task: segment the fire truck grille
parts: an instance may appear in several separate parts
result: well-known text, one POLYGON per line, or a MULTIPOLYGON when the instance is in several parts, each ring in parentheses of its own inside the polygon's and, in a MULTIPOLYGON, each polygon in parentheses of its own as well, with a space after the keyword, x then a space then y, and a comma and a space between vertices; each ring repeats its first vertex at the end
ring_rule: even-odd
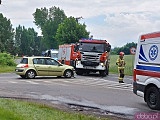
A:
POLYGON ((98 56, 92 55, 83 55, 83 58, 81 58, 85 61, 88 61, 99 62, 99 56, 97 55, 98 56))
POLYGON ((98 66, 99 64, 100 63, 88 61, 82 61, 81 63, 85 66, 98 66))
POLYGON ((98 66, 99 64, 99 56, 97 55, 98 56, 94 55, 83 55, 82 60, 83 61, 82 64, 86 66, 98 66))

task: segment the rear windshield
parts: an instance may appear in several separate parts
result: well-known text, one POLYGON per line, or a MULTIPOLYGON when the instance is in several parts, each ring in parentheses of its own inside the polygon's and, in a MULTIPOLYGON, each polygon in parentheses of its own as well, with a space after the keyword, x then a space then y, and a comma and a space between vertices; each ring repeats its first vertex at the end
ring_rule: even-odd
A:
POLYGON ((24 64, 28 64, 28 58, 23 58, 20 63, 24 64))

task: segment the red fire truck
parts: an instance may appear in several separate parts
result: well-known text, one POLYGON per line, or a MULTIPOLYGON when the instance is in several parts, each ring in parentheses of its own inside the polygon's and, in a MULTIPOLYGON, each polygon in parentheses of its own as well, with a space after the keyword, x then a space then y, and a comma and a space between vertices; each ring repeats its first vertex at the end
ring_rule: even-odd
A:
POLYGON ((76 50, 76 47, 78 47, 77 44, 66 44, 62 45, 59 45, 59 50, 58 54, 59 52, 58 57, 58 61, 64 64, 74 66, 75 68, 75 61, 78 60, 76 59, 80 57, 80 55, 79 51, 76 50))
POLYGON ((59 48, 59 53, 58 60, 63 63, 65 64, 74 66, 76 71, 76 74, 81 75, 85 73, 88 74, 91 72, 99 72, 101 76, 105 76, 108 75, 109 71, 109 58, 111 46, 106 40, 99 40, 91 39, 93 40, 87 39, 81 39, 80 38, 79 43, 67 45, 60 45, 59 48))

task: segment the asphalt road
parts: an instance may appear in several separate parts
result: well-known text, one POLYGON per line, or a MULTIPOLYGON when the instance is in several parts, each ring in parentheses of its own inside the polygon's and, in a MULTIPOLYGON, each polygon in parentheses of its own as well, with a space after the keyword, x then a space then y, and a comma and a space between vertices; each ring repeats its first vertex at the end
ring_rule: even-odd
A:
POLYGON ((125 83, 120 84, 117 79, 119 79, 117 75, 110 74, 109 76, 103 78, 95 74, 93 74, 89 76, 74 76, 77 78, 65 79, 67 78, 47 77, 38 77, 34 79, 23 79, 21 78, 17 75, 13 73, 6 73, 4 74, 0 74, 0 96, 3 97, 9 97, 28 98, 40 100, 44 100, 53 104, 66 103, 70 105, 86 106, 92 108, 98 108, 101 110, 106 111, 109 113, 120 115, 128 116, 128 118, 133 118, 136 113, 143 112, 157 112, 150 109, 148 107, 141 97, 136 96, 132 91, 132 76, 125 76, 125 80, 124 78, 125 83))

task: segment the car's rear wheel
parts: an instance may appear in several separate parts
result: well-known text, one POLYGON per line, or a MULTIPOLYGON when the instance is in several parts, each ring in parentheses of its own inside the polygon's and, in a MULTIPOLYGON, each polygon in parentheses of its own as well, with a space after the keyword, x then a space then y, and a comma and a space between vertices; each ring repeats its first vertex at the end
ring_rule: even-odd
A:
POLYGON ((147 89, 146 94, 146 101, 148 106, 152 109, 159 110, 160 108, 160 93, 156 87, 151 87, 147 89))
POLYGON ((26 77, 30 79, 35 78, 36 74, 37 73, 33 70, 29 70, 28 72, 27 70, 26 77))
POLYGON ((73 72, 70 70, 66 70, 64 73, 64 77, 67 78, 71 78, 73 76, 73 72))

